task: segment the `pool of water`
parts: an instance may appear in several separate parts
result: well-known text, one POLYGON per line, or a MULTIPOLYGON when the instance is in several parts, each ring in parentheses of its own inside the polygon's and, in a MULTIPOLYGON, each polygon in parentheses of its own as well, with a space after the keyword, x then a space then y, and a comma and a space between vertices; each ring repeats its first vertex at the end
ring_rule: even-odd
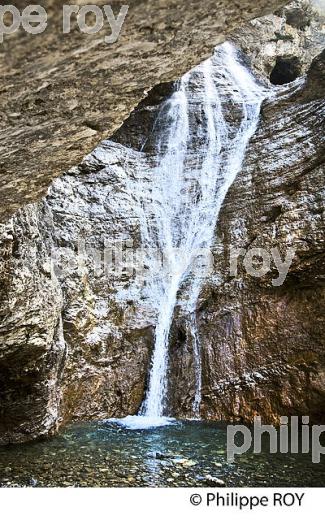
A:
POLYGON ((73 425, 66 428, 58 435, 47 440, 21 445, 12 445, 0 448, 0 486, 66 487, 70 486, 145 487, 178 487, 193 486, 198 487, 223 486, 317 486, 321 487, 325 485, 325 463, 312 464, 310 454, 269 454, 267 438, 263 444, 261 454, 246 453, 237 457, 233 463, 227 462, 226 451, 226 424, 193 421, 173 422, 167 426, 144 430, 131 430, 111 422, 96 422, 73 425))

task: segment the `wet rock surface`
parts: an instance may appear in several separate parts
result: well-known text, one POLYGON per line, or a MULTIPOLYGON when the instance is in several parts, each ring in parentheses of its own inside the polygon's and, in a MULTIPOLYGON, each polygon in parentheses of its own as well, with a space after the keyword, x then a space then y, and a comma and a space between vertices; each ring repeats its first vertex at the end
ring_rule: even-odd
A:
MULTIPOLYGON (((1 396, 1 442, 14 442, 29 439, 56 428, 62 422, 81 419, 103 418, 137 413, 143 398, 147 372, 152 348, 154 316, 151 311, 143 312, 144 304, 135 305, 131 298, 122 297, 130 283, 131 274, 123 271, 125 250, 128 239, 136 240, 138 231, 132 204, 132 193, 128 192, 126 184, 127 178, 122 169, 123 155, 121 147, 109 145, 109 162, 104 145, 85 160, 82 165, 56 181, 45 200, 18 212, 8 225, 3 225, 1 240, 3 252, 1 288, 3 305, 2 309, 0 362, 2 391, 1 396)), ((134 151, 133 161, 140 157, 134 151)))

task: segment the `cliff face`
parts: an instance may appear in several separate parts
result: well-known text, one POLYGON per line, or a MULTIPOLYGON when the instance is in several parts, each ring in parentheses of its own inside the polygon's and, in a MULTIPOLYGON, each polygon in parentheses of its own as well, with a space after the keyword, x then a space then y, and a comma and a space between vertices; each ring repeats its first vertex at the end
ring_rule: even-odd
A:
MULTIPOLYGON (((313 98, 308 95, 308 86, 314 73, 323 84, 325 52, 312 63, 306 87, 284 100, 279 99, 265 105, 262 111, 261 123, 251 142, 243 170, 228 193, 218 226, 215 256, 215 278, 211 277, 202 294, 199 313, 199 332, 202 343, 203 363, 203 407, 205 416, 210 417, 251 420, 254 414, 260 414, 267 422, 277 422, 281 415, 307 414, 315 421, 323 420, 325 408, 324 305, 324 281, 325 269, 324 246, 325 233, 324 218, 324 93, 315 89, 313 98), (273 259, 268 273, 260 278, 247 274, 244 257, 254 248, 261 248, 269 254, 277 249, 283 261, 290 249, 295 253, 283 285, 276 286, 279 274, 273 259), (238 273, 235 278, 230 272, 230 248, 242 248, 238 261, 238 273)), ((176 343, 175 348, 179 350, 181 358, 182 344, 176 343)))
MULTIPOLYGON (((211 276, 201 295, 198 314, 203 363, 203 397, 202 412, 205 417, 250 420, 257 413, 267 421, 276 423, 281 415, 306 414, 316 421, 323 419, 325 407, 324 366, 324 241, 325 237, 324 214, 324 50, 312 63, 308 71, 306 82, 298 88, 288 85, 287 93, 265 104, 262 109, 260 125, 249 145, 243 169, 228 193, 218 224, 214 255, 215 275, 211 276), (271 260, 270 271, 260 278, 248 275, 244 258, 254 248, 261 249, 270 255, 277 248, 283 262, 290 249, 295 254, 283 284, 277 287, 278 272, 274 260, 271 260), (239 251, 237 276, 231 273, 231 254, 234 249, 239 251)), ((253 32, 242 30, 233 35, 236 42, 241 35, 242 48, 247 51, 252 65, 258 73, 271 78, 280 56, 288 60, 298 56, 303 69, 309 65, 314 53, 324 47, 324 33, 318 32, 315 48, 311 44, 311 35, 322 19, 310 21, 303 30, 299 28, 293 33, 289 23, 301 4, 294 3, 285 9, 285 17, 271 16, 250 23, 253 32), (257 55, 253 41, 259 29, 262 52, 257 55), (279 26, 283 34, 293 34, 289 43, 278 35, 279 26)), ((181 402, 186 372, 191 371, 191 350, 186 339, 186 328, 180 315, 174 333, 172 363, 177 376, 172 382, 175 411, 181 402)), ((185 414, 190 411, 191 393, 189 388, 189 398, 184 401, 182 409, 185 414)))
MULTIPOLYGON (((159 83, 176 79, 202 60, 210 55, 215 45, 225 40, 227 34, 254 17, 263 15, 285 4, 285 0, 258 0, 252 4, 249 0, 221 0, 217 3, 213 0, 128 0, 129 9, 118 40, 111 45, 103 40, 112 33, 107 21, 99 33, 84 35, 77 26, 75 14, 71 18, 71 32, 63 35, 63 0, 42 0, 37 5, 45 6, 48 16, 48 26, 41 34, 31 35, 21 29, 9 36, 4 35, 4 41, 0 46, 0 90, 1 131, 0 152, 1 196, 0 221, 4 220, 25 204, 38 200, 44 195, 52 180, 77 163, 103 139, 112 134, 153 86, 159 83)), ((122 3, 116 0, 110 2, 115 16, 119 13, 122 3)), ((20 11, 29 4, 22 0, 12 2, 20 11)), ((104 0, 98 0, 95 6, 100 7, 108 3, 104 0)), ((85 5, 84 0, 78 0, 73 5, 85 5)))
POLYGON ((258 75, 269 78, 271 82, 276 85, 285 84, 306 73, 313 58, 322 52, 324 45, 324 22, 325 10, 316 1, 300 0, 290 3, 280 10, 271 15, 254 20, 249 23, 249 30, 241 27, 232 34, 232 38, 249 57, 251 66, 258 75))
POLYGON ((60 387, 62 371, 65 363, 66 348, 63 338, 61 317, 62 301, 61 290, 55 278, 51 276, 49 257, 41 230, 42 224, 39 213, 34 206, 28 206, 7 224, 1 226, 0 248, 1 252, 0 273, 1 278, 0 295, 1 306, 0 315, 0 436, 1 442, 12 442, 36 437, 47 433, 58 420, 59 408, 62 393, 60 387))
MULTIPOLYGON (((244 165, 226 198, 216 231, 214 250, 214 270, 200 294, 197 316, 202 355, 203 381, 201 415, 206 418, 251 420, 257 412, 266 420, 276 422, 281 414, 309 414, 314 421, 324 417, 325 374, 324 369, 324 144, 324 53, 319 55, 321 19, 310 19, 309 25, 298 24, 286 55, 277 34, 280 24, 283 35, 291 31, 286 21, 293 13, 288 7, 284 16, 274 16, 255 21, 232 38, 247 51, 252 65, 264 79, 269 78, 279 58, 300 57, 302 70, 308 70, 307 79, 275 93, 274 98, 263 105, 259 127, 248 148, 244 165), (289 247, 295 251, 284 285, 274 286, 271 282, 279 276, 273 262, 269 273, 258 279, 247 274, 242 258, 254 247, 269 251, 277 247, 284 259, 289 247), (230 247, 242 250, 235 278, 230 272, 230 247), (253 53, 257 37, 263 44, 259 55, 253 53)), ((139 165, 152 162, 153 148, 150 138, 154 119, 161 102, 172 90, 173 84, 167 82, 152 90, 110 141, 105 141, 78 166, 53 183, 46 198, 17 212, 9 222, 1 226, 0 395, 0 437, 2 442, 19 442, 54 431, 64 421, 136 414, 143 398, 152 348, 155 315, 145 300, 139 300, 136 287, 130 292, 134 275, 126 254, 141 244, 130 184, 139 165)), ((170 408, 177 416, 189 416, 195 390, 192 349, 181 309, 176 308, 170 343, 170 408)))
POLYGON ((137 412, 143 397, 153 340, 154 315, 145 306, 122 297, 132 277, 118 260, 120 253, 124 257, 126 240, 131 239, 136 244, 138 237, 132 194, 127 188, 128 177, 123 168, 126 159, 132 172, 132 161, 141 161, 141 154, 112 143, 103 144, 80 165, 54 183, 46 199, 17 212, 9 223, 1 226, 1 322, 0 335, 1 424, 0 437, 2 442, 19 442, 53 432, 62 421, 125 415, 137 412))

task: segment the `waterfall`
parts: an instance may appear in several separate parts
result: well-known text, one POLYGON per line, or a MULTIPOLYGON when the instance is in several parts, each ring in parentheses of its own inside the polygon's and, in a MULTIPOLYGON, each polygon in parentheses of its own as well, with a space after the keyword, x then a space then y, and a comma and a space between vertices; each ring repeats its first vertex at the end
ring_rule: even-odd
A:
POLYGON ((200 344, 196 324, 196 306, 201 288, 212 266, 211 252, 218 216, 227 192, 241 168, 248 142, 256 130, 262 101, 268 94, 267 89, 259 84, 241 62, 238 53, 231 43, 226 42, 216 48, 214 56, 185 75, 180 81, 177 89, 171 97, 163 104, 155 124, 155 130, 158 136, 156 145, 157 153, 154 167, 133 185, 133 189, 138 202, 141 237, 149 273, 146 281, 145 292, 157 314, 154 346, 147 391, 139 416, 126 418, 124 424, 135 427, 148 427, 168 422, 167 395, 168 351, 170 330, 176 305, 180 305, 187 316, 192 337, 196 388, 193 404, 193 416, 199 417, 201 393, 201 361, 200 344), (162 262, 157 261, 157 251, 161 254, 162 262))

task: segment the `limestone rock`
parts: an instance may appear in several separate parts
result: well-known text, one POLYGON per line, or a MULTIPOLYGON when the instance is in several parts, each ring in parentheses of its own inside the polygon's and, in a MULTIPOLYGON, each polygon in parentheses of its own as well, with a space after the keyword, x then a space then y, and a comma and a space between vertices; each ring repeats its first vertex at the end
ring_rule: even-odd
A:
POLYGON ((61 314, 62 300, 61 290, 55 276, 51 271, 48 251, 41 232, 42 225, 35 207, 31 206, 19 212, 7 225, 1 225, 0 300, 0 408, 1 412, 0 429, 0 442, 15 442, 41 436, 56 430, 60 411, 61 380, 65 359, 66 349, 63 337, 61 314))
POLYGON ((207 284, 201 297, 200 334, 204 356, 204 407, 207 417, 250 420, 256 414, 261 415, 266 422, 278 422, 281 415, 309 415, 314 422, 324 420, 325 402, 324 372, 325 368, 324 345, 324 288, 325 272, 324 249, 325 232, 324 219, 324 83, 318 71, 324 69, 324 52, 312 64, 305 86, 287 99, 272 102, 264 107, 260 126, 252 140, 247 154, 244 168, 228 193, 218 227, 218 243, 215 268, 218 275, 207 284), (283 258, 290 246, 296 252, 284 284, 277 288, 271 282, 278 277, 274 265, 269 275, 259 278, 250 278, 240 260, 238 277, 234 278, 229 275, 229 248, 232 244, 247 251, 253 247, 269 250, 278 247, 283 258))
MULTIPOLYGON (((194 0, 128 0, 129 10, 118 41, 112 45, 103 41, 110 33, 109 25, 105 23, 101 33, 83 35, 72 16, 72 31, 68 34, 62 34, 62 7, 64 3, 60 0, 38 1, 47 9, 48 25, 44 33, 33 35, 21 30, 5 37, 0 47, 0 120, 1 142, 0 153, 1 197, 0 220, 4 220, 25 204, 38 200, 44 195, 53 178, 75 165, 103 139, 113 134, 139 102, 145 97, 152 87, 160 83, 176 79, 192 67, 210 55, 214 46, 223 41, 228 33, 252 18, 268 13, 285 4, 285 0, 237 0, 206 1, 194 0)), ((123 3, 115 0, 109 2, 116 15, 123 3)), ((107 4, 107 0, 97 0, 96 5, 100 7, 107 4)), ((15 1, 20 10, 26 6, 26 2, 15 1)), ((80 0, 73 3, 80 5, 84 3, 80 0)))
POLYGON ((249 62, 254 71, 263 78, 269 78, 273 84, 284 84, 294 80, 306 73, 315 57, 321 53, 325 45, 325 7, 320 8, 316 0, 298 0, 288 4, 274 14, 253 20, 249 23, 249 28, 240 28, 232 34, 232 38, 249 58, 249 62))

